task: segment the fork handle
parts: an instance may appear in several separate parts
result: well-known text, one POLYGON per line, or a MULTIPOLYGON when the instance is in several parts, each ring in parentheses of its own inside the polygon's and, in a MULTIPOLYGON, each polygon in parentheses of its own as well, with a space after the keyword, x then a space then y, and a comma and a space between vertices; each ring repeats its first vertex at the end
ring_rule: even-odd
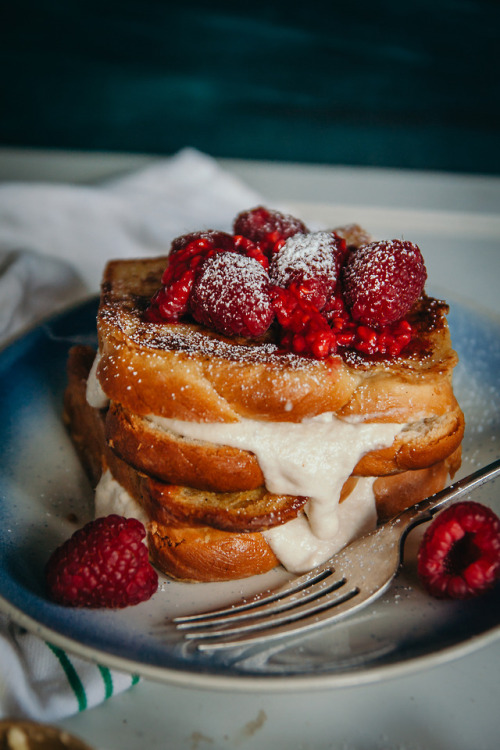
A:
POLYGON ((428 520, 439 510, 450 502, 456 499, 500 475, 500 459, 498 459, 488 465, 470 474, 424 500, 405 510, 393 519, 393 522, 403 522, 411 527, 428 520))

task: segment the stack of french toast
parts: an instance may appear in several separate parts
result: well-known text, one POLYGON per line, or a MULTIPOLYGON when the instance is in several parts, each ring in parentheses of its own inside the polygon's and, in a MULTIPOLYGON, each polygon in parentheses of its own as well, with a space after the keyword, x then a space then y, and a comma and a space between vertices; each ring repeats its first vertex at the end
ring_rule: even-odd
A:
MULTIPOLYGON (((98 351, 80 345, 70 350, 64 416, 75 446, 96 491, 96 503, 101 513, 117 511, 116 496, 127 497, 127 513, 135 514, 145 522, 151 562, 166 575, 184 581, 223 581, 264 573, 281 563, 292 572, 302 572, 325 560, 359 534, 442 488, 459 467, 465 419, 453 393, 452 372, 458 358, 451 345, 444 302, 428 297, 421 283, 402 315, 377 321, 346 303, 349 273, 375 245, 359 227, 343 227, 316 234, 276 212, 258 207, 236 220, 232 235, 210 231, 194 233, 174 241, 170 255, 148 259, 110 261, 104 271, 97 321, 98 351), (334 276, 320 303, 307 274, 308 263, 320 277, 326 270, 334 276), (288 250, 299 273, 287 287, 282 254, 288 250), (238 315, 247 308, 246 326, 226 326, 226 317, 238 315), (263 300, 271 300, 255 326, 250 318, 263 300), (247 265, 252 278, 250 302, 246 299, 247 265), (272 275, 278 255, 281 259, 281 276, 272 275), (221 262, 230 282, 221 283, 221 262), (171 270, 182 254, 182 271, 171 270)), ((395 270, 405 294, 415 275, 395 270)))

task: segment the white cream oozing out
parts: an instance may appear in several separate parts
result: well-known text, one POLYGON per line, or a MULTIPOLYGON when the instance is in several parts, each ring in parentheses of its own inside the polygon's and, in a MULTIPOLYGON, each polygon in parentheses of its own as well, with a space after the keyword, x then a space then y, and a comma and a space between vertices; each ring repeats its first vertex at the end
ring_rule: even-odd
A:
POLYGON ((367 452, 392 445, 395 437, 404 425, 396 424, 352 422, 338 419, 331 413, 325 413, 298 423, 276 422, 242 419, 236 423, 198 423, 158 417, 150 417, 151 422, 156 426, 170 431, 182 437, 226 445, 249 451, 255 454, 264 475, 266 487, 272 493, 309 497, 306 513, 313 534, 320 539, 329 540, 337 534, 339 525, 338 504, 342 487, 361 457, 367 452))
MULTIPOLYGON (((303 514, 286 523, 262 532, 277 558, 286 569, 294 573, 303 573, 324 562, 351 541, 374 528, 376 524, 377 517, 372 486, 375 478, 369 477, 359 479, 354 490, 350 494, 339 506, 338 513, 340 522, 337 533, 329 540, 318 539, 312 532, 307 517, 303 514)), ((115 513, 128 518, 136 518, 146 526, 148 521, 147 515, 141 506, 114 478, 108 469, 102 476, 97 486, 95 494, 95 518, 115 513)))
POLYGON ((89 405, 97 409, 102 409, 108 407, 109 400, 104 391, 97 376, 97 369, 100 359, 100 354, 98 353, 94 359, 87 381, 86 390, 86 398, 89 405))
POLYGON ((114 513, 127 518, 135 518, 146 525, 149 519, 146 512, 142 507, 114 478, 110 471, 104 471, 96 488, 94 501, 95 505, 94 512, 96 518, 108 515, 114 513))
POLYGON ((338 521, 338 531, 329 539, 319 539, 312 532, 309 522, 304 514, 284 524, 262 532, 264 537, 283 566, 291 572, 302 574, 325 561, 353 540, 375 528, 377 520, 377 515, 373 490, 374 477, 359 478, 354 489, 344 501, 339 504, 337 513, 338 521))

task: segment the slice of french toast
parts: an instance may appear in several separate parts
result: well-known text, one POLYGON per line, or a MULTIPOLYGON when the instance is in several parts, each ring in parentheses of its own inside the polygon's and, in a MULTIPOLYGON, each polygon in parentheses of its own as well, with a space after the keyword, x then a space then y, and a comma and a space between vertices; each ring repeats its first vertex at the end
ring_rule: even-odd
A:
POLYGON ((408 317, 415 330, 414 338, 406 350, 396 357, 373 357, 349 350, 321 360, 304 357, 282 350, 270 332, 260 340, 225 336, 194 322, 152 322, 144 315, 159 284, 168 258, 111 261, 105 268, 97 323, 100 358, 96 375, 105 394, 133 414, 144 416, 151 415, 197 422, 236 422, 242 417, 264 420, 296 422, 328 411, 342 418, 359 418, 369 421, 413 422, 458 411, 451 380, 457 356, 452 347, 446 318, 447 304, 425 296, 419 300, 408 317))
MULTIPOLYGON (((251 490, 265 483, 265 479, 256 455, 250 451, 197 439, 190 439, 169 428, 170 421, 135 415, 112 401, 106 416, 105 429, 108 442, 118 456, 137 469, 166 482, 181 484, 208 491, 231 492, 251 490)), ((355 476, 384 476, 409 470, 422 469, 444 460, 460 446, 463 437, 464 423, 463 415, 458 405, 446 414, 425 418, 404 426, 396 436, 391 446, 369 451, 360 458, 353 469, 355 476)))

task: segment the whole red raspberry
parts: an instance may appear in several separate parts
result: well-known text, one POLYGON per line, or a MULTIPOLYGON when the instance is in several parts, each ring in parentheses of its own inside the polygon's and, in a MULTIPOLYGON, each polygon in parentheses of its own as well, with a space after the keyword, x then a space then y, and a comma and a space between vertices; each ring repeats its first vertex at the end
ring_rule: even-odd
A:
POLYGON ((256 259, 230 252, 215 254, 206 259, 200 268, 199 274, 192 290, 190 301, 192 315, 199 323, 227 335, 238 335, 246 337, 259 337, 267 331, 273 319, 274 313, 271 299, 269 278, 267 272, 256 259))
POLYGON ((46 566, 45 572, 48 594, 53 601, 66 606, 93 608, 121 608, 148 600, 158 588, 158 575, 149 562, 147 548, 143 542, 146 532, 142 523, 135 519, 127 519, 114 514, 90 522, 76 532, 52 554, 46 566))
POLYGON ((293 284, 318 310, 322 309, 335 290, 346 246, 345 241, 330 232, 317 232, 305 234, 297 234, 287 239, 281 248, 272 258, 269 273, 272 282, 279 287, 288 288, 293 284))
POLYGON ((264 208, 262 205, 242 212, 235 218, 233 226, 234 234, 243 236, 261 245, 264 252, 273 253, 288 238, 298 233, 307 233, 307 228, 302 221, 290 215, 284 214, 276 210, 264 208))
POLYGON ((409 241, 394 240, 371 243, 353 251, 348 258, 344 270, 343 282, 345 298, 353 319, 369 326, 380 328, 401 320, 410 310, 422 293, 427 276, 425 265, 419 247, 409 241))
POLYGON ((482 504, 471 501, 464 501, 451 506, 439 514, 425 532, 418 554, 418 572, 424 586, 434 597, 464 599, 478 595, 491 588, 500 575, 500 520, 492 510, 482 504))

